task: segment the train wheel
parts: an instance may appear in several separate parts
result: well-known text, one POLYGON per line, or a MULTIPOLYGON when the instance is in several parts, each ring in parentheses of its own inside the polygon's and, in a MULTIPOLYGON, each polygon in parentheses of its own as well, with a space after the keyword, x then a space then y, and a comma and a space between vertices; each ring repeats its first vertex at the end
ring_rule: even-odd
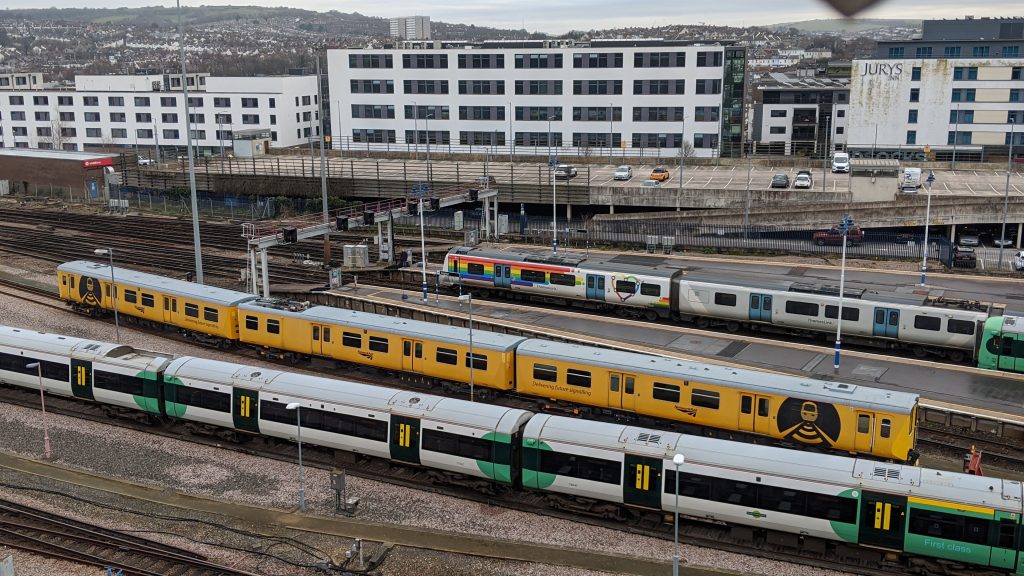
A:
POLYGON ((700 317, 696 319, 696 324, 698 328, 704 329, 708 328, 710 324, 709 320, 703 317, 700 317))
POLYGON ((915 346, 912 348, 912 352, 916 358, 925 358, 927 355, 927 351, 921 346, 915 346))
POLYGON ((738 331, 740 327, 739 323, 734 321, 730 321, 726 323, 726 330, 731 333, 734 333, 738 331))
POLYGON ((949 360, 955 363, 959 363, 963 362, 965 358, 965 354, 961 351, 953 351, 948 354, 949 360))
POLYGON ((658 315, 656 311, 652 310, 646 310, 645 315, 646 319, 650 321, 654 321, 658 319, 658 315))

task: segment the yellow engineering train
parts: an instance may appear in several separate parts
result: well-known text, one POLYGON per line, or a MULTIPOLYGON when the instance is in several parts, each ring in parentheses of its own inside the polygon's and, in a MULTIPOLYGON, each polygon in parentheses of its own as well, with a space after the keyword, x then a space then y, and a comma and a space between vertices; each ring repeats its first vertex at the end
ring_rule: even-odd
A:
POLYGON ((581 415, 663 425, 672 421, 676 430, 730 439, 773 440, 788 444, 907 462, 914 462, 918 395, 785 375, 475 330, 471 355, 468 329, 302 303, 263 299, 252 295, 115 267, 116 291, 111 292, 110 266, 79 260, 58 266, 60 296, 80 311, 95 314, 113 309, 115 301, 119 313, 147 325, 176 329, 209 345, 241 344, 253 346, 268 356, 293 361, 316 356, 413 375, 432 385, 464 387, 472 382, 479 397, 491 389, 532 398, 539 408, 570 411, 581 415))

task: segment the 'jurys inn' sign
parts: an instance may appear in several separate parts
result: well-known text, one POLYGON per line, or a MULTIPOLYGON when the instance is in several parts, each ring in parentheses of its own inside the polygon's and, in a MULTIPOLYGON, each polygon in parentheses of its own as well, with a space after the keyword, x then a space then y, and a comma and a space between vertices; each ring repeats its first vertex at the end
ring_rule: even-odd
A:
POLYGON ((892 80, 898 80, 903 72, 903 63, 890 64, 886 63, 862 63, 861 74, 862 77, 873 76, 880 76, 887 77, 892 80))

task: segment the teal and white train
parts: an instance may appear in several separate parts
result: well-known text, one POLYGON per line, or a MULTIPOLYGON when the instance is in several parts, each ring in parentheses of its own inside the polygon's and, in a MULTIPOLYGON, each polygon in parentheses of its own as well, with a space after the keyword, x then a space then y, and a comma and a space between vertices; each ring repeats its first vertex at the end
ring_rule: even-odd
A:
POLYGON ((900 564, 913 573, 1024 575, 1023 495, 1021 482, 691 436, 637 427, 587 421, 295 373, 191 357, 171 357, 125 346, 0 326, 0 383, 38 390, 40 380, 32 363, 42 363, 42 385, 47 392, 142 411, 157 417, 183 420, 219 431, 293 439, 297 428, 296 413, 285 406, 300 403, 304 441, 345 452, 430 469, 450 481, 491 491, 523 491, 544 496, 552 506, 613 518, 674 512, 677 488, 680 513, 694 520, 728 524, 736 534, 757 542, 770 534, 773 545, 838 554, 870 566, 900 564), (686 456, 677 478, 673 455, 686 456))

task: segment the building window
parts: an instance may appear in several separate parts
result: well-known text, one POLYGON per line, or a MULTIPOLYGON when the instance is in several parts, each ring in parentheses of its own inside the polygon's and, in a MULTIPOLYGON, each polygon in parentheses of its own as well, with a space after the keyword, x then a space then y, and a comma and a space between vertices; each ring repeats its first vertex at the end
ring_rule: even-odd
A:
POLYGON ((623 67, 623 53, 575 53, 573 56, 573 68, 619 68, 623 67))
POLYGON ((134 105, 140 107, 148 107, 150 104, 150 97, 145 97, 138 96, 134 97, 134 105))
MULTIPOLYGON (((520 95, 562 95, 562 80, 515 80, 515 94, 520 95)), ((460 93, 464 93, 462 84, 460 81, 460 93)))
POLYGON ((230 98, 224 97, 214 97, 214 107, 219 108, 226 108, 231 106, 230 98))
POLYGON ((52 137, 52 132, 51 128, 47 127, 37 127, 36 130, 37 136, 44 137, 52 137))
POLYGON ((719 121, 720 114, 720 110, 718 106, 698 106, 694 108, 694 121, 711 121, 715 122, 719 121))
POLYGON ((917 132, 914 130, 909 130, 906 134, 906 144, 911 145, 916 144, 917 132))
POLYGON ((836 127, 835 132, 837 135, 840 134, 844 134, 845 130, 845 128, 840 126, 841 127, 836 127))
POLYGON ((77 136, 77 129, 73 127, 61 127, 60 130, 60 135, 63 137, 72 137, 72 138, 77 136))
POLYGON ((460 54, 458 57, 458 68, 463 69, 489 69, 504 68, 504 54, 460 54))
POLYGON ((100 138, 102 135, 100 128, 86 128, 86 137, 93 138, 100 138))
POLYGON ((718 133, 712 134, 694 134, 693 141, 693 147, 698 148, 712 149, 718 147, 718 133))
POLYGON ((391 119, 395 118, 394 105, 380 105, 358 104, 351 104, 351 114, 352 118, 368 118, 391 119))
POLYGON ((149 113, 136 113, 135 120, 139 123, 152 123, 152 115, 149 113))
POLYGON ((352 129, 352 141, 359 143, 396 143, 396 134, 394 130, 352 129))
POLYGON ((350 92, 354 94, 367 93, 383 93, 394 94, 394 80, 350 80, 350 92))
POLYGON ((24 105, 24 98, 21 96, 9 96, 9 101, 10 105, 24 105))
MULTIPOLYGON (((634 80, 633 85, 633 95, 639 95, 675 94, 680 95, 685 94, 685 80, 680 79, 678 80, 634 80)), ((720 92, 720 80, 719 83, 719 94, 720 92)))
POLYGON ((33 104, 36 105, 48 105, 48 97, 46 96, 33 96, 33 104))
POLYGON ((191 108, 201 107, 204 105, 204 101, 202 97, 189 97, 187 102, 187 106, 191 108))
POLYGON ((977 67, 954 67, 953 80, 977 80, 977 67))
POLYGON ((179 139, 179 131, 175 129, 164 129, 162 132, 162 137, 166 139, 179 139))
POLYGON ((959 144, 966 144, 968 145, 972 143, 972 132, 964 132, 948 131, 947 143, 948 145, 959 144))
POLYGON ((723 56, 722 52, 697 52, 696 67, 721 67, 723 62, 723 56))
POLYGON ((153 129, 136 129, 136 137, 142 139, 153 139, 153 129))
POLYGON ((205 115, 201 113, 191 113, 187 116, 189 117, 189 122, 195 124, 201 124, 205 123, 205 115))
POLYGON ((254 115, 242 114, 242 123, 248 125, 254 125, 259 124, 259 115, 254 115))
POLYGON ((244 96, 241 100, 241 106, 244 108, 258 108, 258 98, 244 98, 244 96))
POLYGON ((974 102, 976 95, 976 89, 952 89, 952 102, 974 102))
POLYGON ((127 130, 123 128, 112 128, 111 131, 111 138, 127 138, 127 130))
POLYGON ((518 146, 562 146, 562 134, 559 132, 547 133, 549 132, 516 132, 515 137, 515 144, 518 146))
POLYGON ((904 47, 890 47, 888 50, 888 57, 892 59, 900 59, 904 58, 904 47))
POLYGON ((1019 80, 1024 79, 1024 67, 1018 66, 1011 69, 1011 80, 1019 80))
POLYGON ((531 69, 563 68, 563 54, 515 54, 514 58, 515 64, 515 68, 520 69, 526 68, 531 69))
POLYGON ((59 112, 59 116, 58 116, 61 121, 75 121, 75 112, 59 112))
POLYGON ((176 113, 163 113, 161 116, 161 121, 164 123, 177 123, 178 117, 176 113))
POLYGON ((986 58, 990 56, 990 46, 975 46, 972 50, 972 56, 976 58, 986 58))
POLYGON ((788 114, 788 110, 771 110, 770 117, 775 118, 785 118, 788 114))
POLYGON ((949 123, 954 124, 973 124, 974 110, 953 110, 950 112, 949 123))
POLYGON ((1020 89, 1011 89, 1009 92, 1009 102, 1020 102, 1024 101, 1024 98, 1022 98, 1022 94, 1024 94, 1024 90, 1020 89))
POLYGON ((618 122, 622 120, 622 111, 621 107, 616 107, 613 108, 597 106, 599 107, 573 107, 573 121, 598 121, 607 122, 610 120, 618 122), (611 114, 609 119, 609 110, 611 114))
POLYGON ((10 120, 15 121, 26 121, 26 116, 24 111, 10 111, 10 120))
MULTIPOLYGON (((493 94, 497 95, 505 93, 505 82, 501 80, 494 81, 490 80, 458 80, 458 94, 465 94, 482 95, 493 94)), ((439 93, 448 93, 448 81, 440 81, 443 92, 439 93)), ((557 81, 559 89, 561 89, 561 81, 557 81)), ((407 84, 411 81, 406 81, 407 84)))
POLYGON ((402 56, 403 68, 422 69, 448 68, 448 54, 405 54, 402 56))
POLYGON ((784 126, 774 126, 770 127, 770 134, 786 134, 786 127, 784 126))
POLYGON ((919 102, 920 93, 920 89, 918 88, 911 88, 910 93, 910 102, 919 102))
POLYGON ((393 68, 393 56, 389 54, 388 55, 366 54, 349 54, 349 68, 393 68))
POLYGON ((50 120, 50 116, 48 112, 35 112, 34 115, 36 121, 48 121, 50 120))
POLYGON ((696 81, 695 94, 721 94, 722 88, 722 81, 719 79, 698 79, 696 81))
POLYGON ((505 145, 505 133, 497 131, 490 132, 470 131, 460 131, 460 145, 490 146, 495 145, 501 146, 505 145))
POLYGON ((99 106, 99 98, 94 96, 84 96, 83 99, 83 106, 99 106))
POLYGON ((918 109, 912 109, 908 111, 908 123, 912 124, 916 124, 918 121, 918 109))
POLYGON ((408 129, 405 133, 405 142, 417 142, 420 144, 424 144, 428 142, 431 144, 450 144, 450 135, 448 131, 432 130, 431 131, 421 130, 417 131, 408 129))
POLYGON ((932 47, 916 47, 916 58, 932 58, 932 47))
POLYGON ((944 57, 949 58, 960 58, 961 50, 959 46, 946 46, 944 49, 944 57))
POLYGON ((73 106, 73 97, 69 96, 58 96, 57 100, 58 106, 73 106))
POLYGON ((610 134, 605 132, 591 133, 578 133, 573 133, 573 146, 578 147, 609 147, 609 137, 611 137, 611 147, 619 147, 621 144, 621 134, 617 133, 610 134))
POLYGON ((1002 46, 1001 56, 1005 58, 1015 58, 1020 56, 1020 51, 1019 46, 1002 46))
POLYGON ((912 67, 912 71, 911 78, 912 81, 920 81, 921 77, 921 67, 917 66, 912 67))
POLYGON ((161 107, 176 107, 176 97, 160 97, 160 103, 161 107))
POLYGON ((845 117, 845 112, 847 111, 839 109, 841 110, 837 110, 837 116, 838 118, 842 118, 845 117))

